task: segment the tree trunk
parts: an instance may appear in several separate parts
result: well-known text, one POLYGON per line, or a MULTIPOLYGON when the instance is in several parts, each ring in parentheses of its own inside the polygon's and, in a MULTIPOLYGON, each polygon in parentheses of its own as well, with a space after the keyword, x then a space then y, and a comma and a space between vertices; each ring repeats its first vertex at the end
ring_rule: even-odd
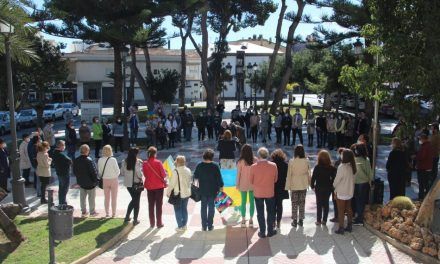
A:
POLYGON ((438 180, 437 180, 432 187, 423 201, 415 221, 418 225, 423 227, 430 228, 431 225, 433 220, 433 216, 434 206, 435 200, 439 198, 440 194, 440 181, 438 180))
POLYGON ((115 44, 113 45, 114 53, 114 81, 113 96, 114 100, 113 113, 114 120, 115 119, 122 116, 122 109, 123 87, 122 64, 121 52, 122 48, 123 47, 119 44, 115 44))
POLYGON ((264 89, 264 106, 267 108, 269 101, 269 96, 271 92, 271 88, 273 81, 273 80, 272 76, 274 71, 277 58, 279 49, 281 44, 281 31, 284 18, 287 7, 286 3, 285 5, 285 0, 281 0, 282 4, 277 24, 275 45, 274 48, 270 61, 267 73, 266 81, 264 89))
POLYGON ((301 106, 304 107, 305 96, 306 90, 304 83, 303 86, 302 84, 303 90, 302 97, 301 106))
POLYGON ((148 46, 147 46, 143 48, 144 55, 146 63, 146 70, 147 76, 146 80, 153 80, 154 78, 154 77, 151 65, 151 60, 149 52, 149 50, 148 46))
POLYGON ((209 46, 207 22, 208 14, 208 1, 205 2, 204 10, 201 16, 200 26, 202 34, 201 62, 201 69, 202 81, 206 91, 207 96, 206 101, 207 99, 207 108, 213 110, 215 105, 215 87, 209 82, 208 77, 208 46, 209 46))
POLYGON ((45 124, 44 121, 43 117, 45 102, 45 96, 43 91, 41 91, 37 90, 36 94, 38 99, 38 101, 36 105, 35 104, 35 108, 37 115, 37 127, 43 128, 45 124))
POLYGON ((186 63, 187 65, 186 58, 186 47, 187 35, 183 35, 182 29, 180 29, 181 38, 182 42, 181 47, 181 74, 180 79, 179 98, 179 106, 182 107, 185 105, 185 98, 186 78, 186 63))
POLYGON ((293 68, 292 50, 294 42, 294 35, 297 28, 301 20, 305 5, 305 0, 297 0, 298 11, 289 28, 288 33, 286 49, 285 58, 285 70, 283 75, 282 80, 276 92, 274 100, 269 111, 273 114, 275 114, 277 107, 278 109, 279 104, 282 99, 286 86, 290 80, 293 68))
POLYGON ((147 85, 145 80, 139 70, 134 63, 133 65, 132 63, 132 69, 131 69, 140 87, 145 99, 147 106, 150 111, 154 109, 154 103, 152 99, 152 96, 151 91, 147 85))
MULTIPOLYGON (((129 106, 133 104, 134 100, 135 92, 135 75, 134 75, 130 65, 130 88, 127 93, 127 103, 129 106)), ((135 45, 130 45, 130 49, 131 63, 136 63, 136 49, 135 45)))
POLYGON ((0 211, 0 227, 4 232, 7 238, 11 241, 12 247, 12 248, 16 248, 21 242, 25 240, 25 238, 22 234, 17 228, 17 227, 13 222, 5 213, 1 208, 0 211))

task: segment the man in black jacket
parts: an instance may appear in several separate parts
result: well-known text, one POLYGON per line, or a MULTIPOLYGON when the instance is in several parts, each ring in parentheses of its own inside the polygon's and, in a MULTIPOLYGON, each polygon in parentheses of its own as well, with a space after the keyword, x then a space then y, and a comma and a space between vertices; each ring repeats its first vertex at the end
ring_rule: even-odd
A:
POLYGON ((82 213, 82 217, 85 217, 87 214, 86 203, 86 199, 88 196, 89 208, 90 216, 96 216, 97 214, 95 211, 95 195, 96 197, 95 188, 97 185, 97 176, 98 174, 96 166, 93 160, 89 157, 90 149, 86 144, 80 146, 80 156, 75 159, 73 166, 73 172, 77 179, 77 183, 80 187, 80 205, 82 213))
POLYGON ((318 116, 316 120, 316 124, 317 140, 317 147, 320 148, 325 146, 326 145, 327 133, 326 118, 324 117, 322 111, 318 116))
POLYGON ((72 160, 64 153, 65 147, 66 149, 65 143, 62 139, 57 142, 56 148, 53 153, 53 162, 57 176, 58 176, 59 188, 58 196, 59 200, 59 204, 67 204, 66 200, 66 196, 69 188, 70 182, 70 177, 69 173, 71 164, 72 164, 72 160))

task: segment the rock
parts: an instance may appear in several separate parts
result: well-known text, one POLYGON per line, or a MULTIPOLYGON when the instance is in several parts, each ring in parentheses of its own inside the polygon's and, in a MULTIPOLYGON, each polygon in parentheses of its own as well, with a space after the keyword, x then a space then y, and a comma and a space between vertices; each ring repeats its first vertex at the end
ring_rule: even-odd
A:
POLYGON ((410 247, 414 250, 418 250, 418 251, 422 249, 423 245, 423 239, 419 238, 413 238, 410 243, 410 247))
POLYGON ((407 234, 404 234, 402 237, 401 242, 406 244, 409 245, 411 241, 411 236, 407 234))
POLYGON ((386 232, 390 230, 393 226, 392 223, 387 221, 387 222, 382 223, 381 226, 381 230, 382 232, 386 232))
POLYGON ((421 233, 423 238, 425 242, 425 244, 431 243, 434 242, 434 238, 430 230, 428 229, 423 227, 422 229, 421 227, 421 233))
POLYGON ((394 218, 392 219, 399 217, 400 215, 400 210, 396 208, 392 208, 391 211, 391 215, 390 213, 391 218, 394 218))
POLYGON ((436 257, 438 253, 437 249, 432 247, 423 247, 422 250, 423 253, 426 254, 427 254, 433 257, 436 257))
POLYGON ((437 244, 440 244, 440 234, 433 234, 434 240, 437 244))
POLYGON ((391 213, 391 208, 387 206, 386 206, 384 207, 383 207, 381 211, 381 215, 386 218, 390 217, 391 213))
POLYGON ((380 230, 381 224, 381 222, 377 221, 373 223, 373 228, 377 229, 375 230, 380 230))

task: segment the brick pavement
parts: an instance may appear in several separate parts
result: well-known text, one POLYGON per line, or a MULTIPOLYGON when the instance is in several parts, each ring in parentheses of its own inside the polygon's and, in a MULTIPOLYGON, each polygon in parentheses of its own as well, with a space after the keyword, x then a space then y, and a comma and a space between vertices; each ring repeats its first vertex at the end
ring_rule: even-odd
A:
MULTIPOLYGON (((189 214, 188 229, 185 233, 175 233, 176 223, 172 206, 165 202, 163 208, 163 216, 165 227, 161 229, 149 228, 146 191, 141 198, 140 224, 136 226, 125 241, 101 255, 89 263, 158 263, 301 263, 411 263, 415 261, 389 244, 379 239, 363 227, 356 226, 353 233, 343 236, 334 234, 334 227, 332 222, 325 227, 316 227, 314 223, 316 206, 314 193, 309 189, 306 200, 306 216, 304 227, 293 229, 290 224, 291 207, 289 200, 284 200, 284 211, 280 233, 272 238, 258 239, 256 228, 241 228, 238 215, 233 214, 233 210, 229 209, 221 215, 216 212, 214 223, 215 229, 211 232, 202 232, 200 225, 200 203, 194 203, 191 199, 188 206, 189 214)), ((189 167, 193 170, 196 164, 200 161, 203 150, 208 147, 214 148, 216 143, 212 141, 197 142, 177 144, 177 149, 159 151, 158 158, 163 160, 170 155, 182 154, 186 156, 189 167)), ((129 194, 123 186, 120 177, 117 217, 124 217, 126 208, 130 199, 129 194)), ((32 215, 36 216, 47 213, 47 205, 40 206, 33 189, 27 187, 26 192, 28 200, 33 209, 32 215)), ((72 184, 68 196, 68 202, 75 207, 75 216, 80 216, 79 203, 79 191, 75 184, 75 178, 71 177, 72 184)), ((385 178, 384 167, 388 153, 386 146, 380 146, 377 175, 385 178)), ((104 217, 104 197, 102 189, 97 189, 96 206, 100 217, 104 217)), ((317 149, 305 147, 313 167, 315 165, 317 149)), ((407 189, 408 196, 415 197, 414 186, 407 189)), ((293 151, 292 147, 283 147, 290 158, 293 151)), ((270 142, 265 144, 271 152, 276 146, 270 142)), ((389 197, 389 188, 385 186, 385 200, 389 197)), ((52 185, 56 195, 58 189, 56 180, 52 185)), ((256 150, 263 144, 256 144, 252 147, 256 150)), ((118 155, 117 159, 122 161, 123 155, 118 155)), ((330 217, 334 213, 330 209, 330 217)), ((145 158, 145 152, 140 156, 145 158)), ((253 223, 257 223, 255 216, 253 223)))

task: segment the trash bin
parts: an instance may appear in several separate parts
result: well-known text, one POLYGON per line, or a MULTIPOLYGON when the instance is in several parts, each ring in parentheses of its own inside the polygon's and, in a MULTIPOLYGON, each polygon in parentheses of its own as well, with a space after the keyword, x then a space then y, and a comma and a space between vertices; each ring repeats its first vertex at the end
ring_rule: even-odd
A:
POLYGON ((435 202, 433 215, 433 219, 432 223, 431 228, 433 232, 433 233, 440 234, 440 199, 436 200, 435 202))
POLYGON ((72 206, 66 205, 59 205, 57 206, 51 206, 49 210, 49 220, 50 226, 49 226, 52 236, 54 240, 61 241, 69 239, 73 236, 73 212, 74 210, 72 206))

